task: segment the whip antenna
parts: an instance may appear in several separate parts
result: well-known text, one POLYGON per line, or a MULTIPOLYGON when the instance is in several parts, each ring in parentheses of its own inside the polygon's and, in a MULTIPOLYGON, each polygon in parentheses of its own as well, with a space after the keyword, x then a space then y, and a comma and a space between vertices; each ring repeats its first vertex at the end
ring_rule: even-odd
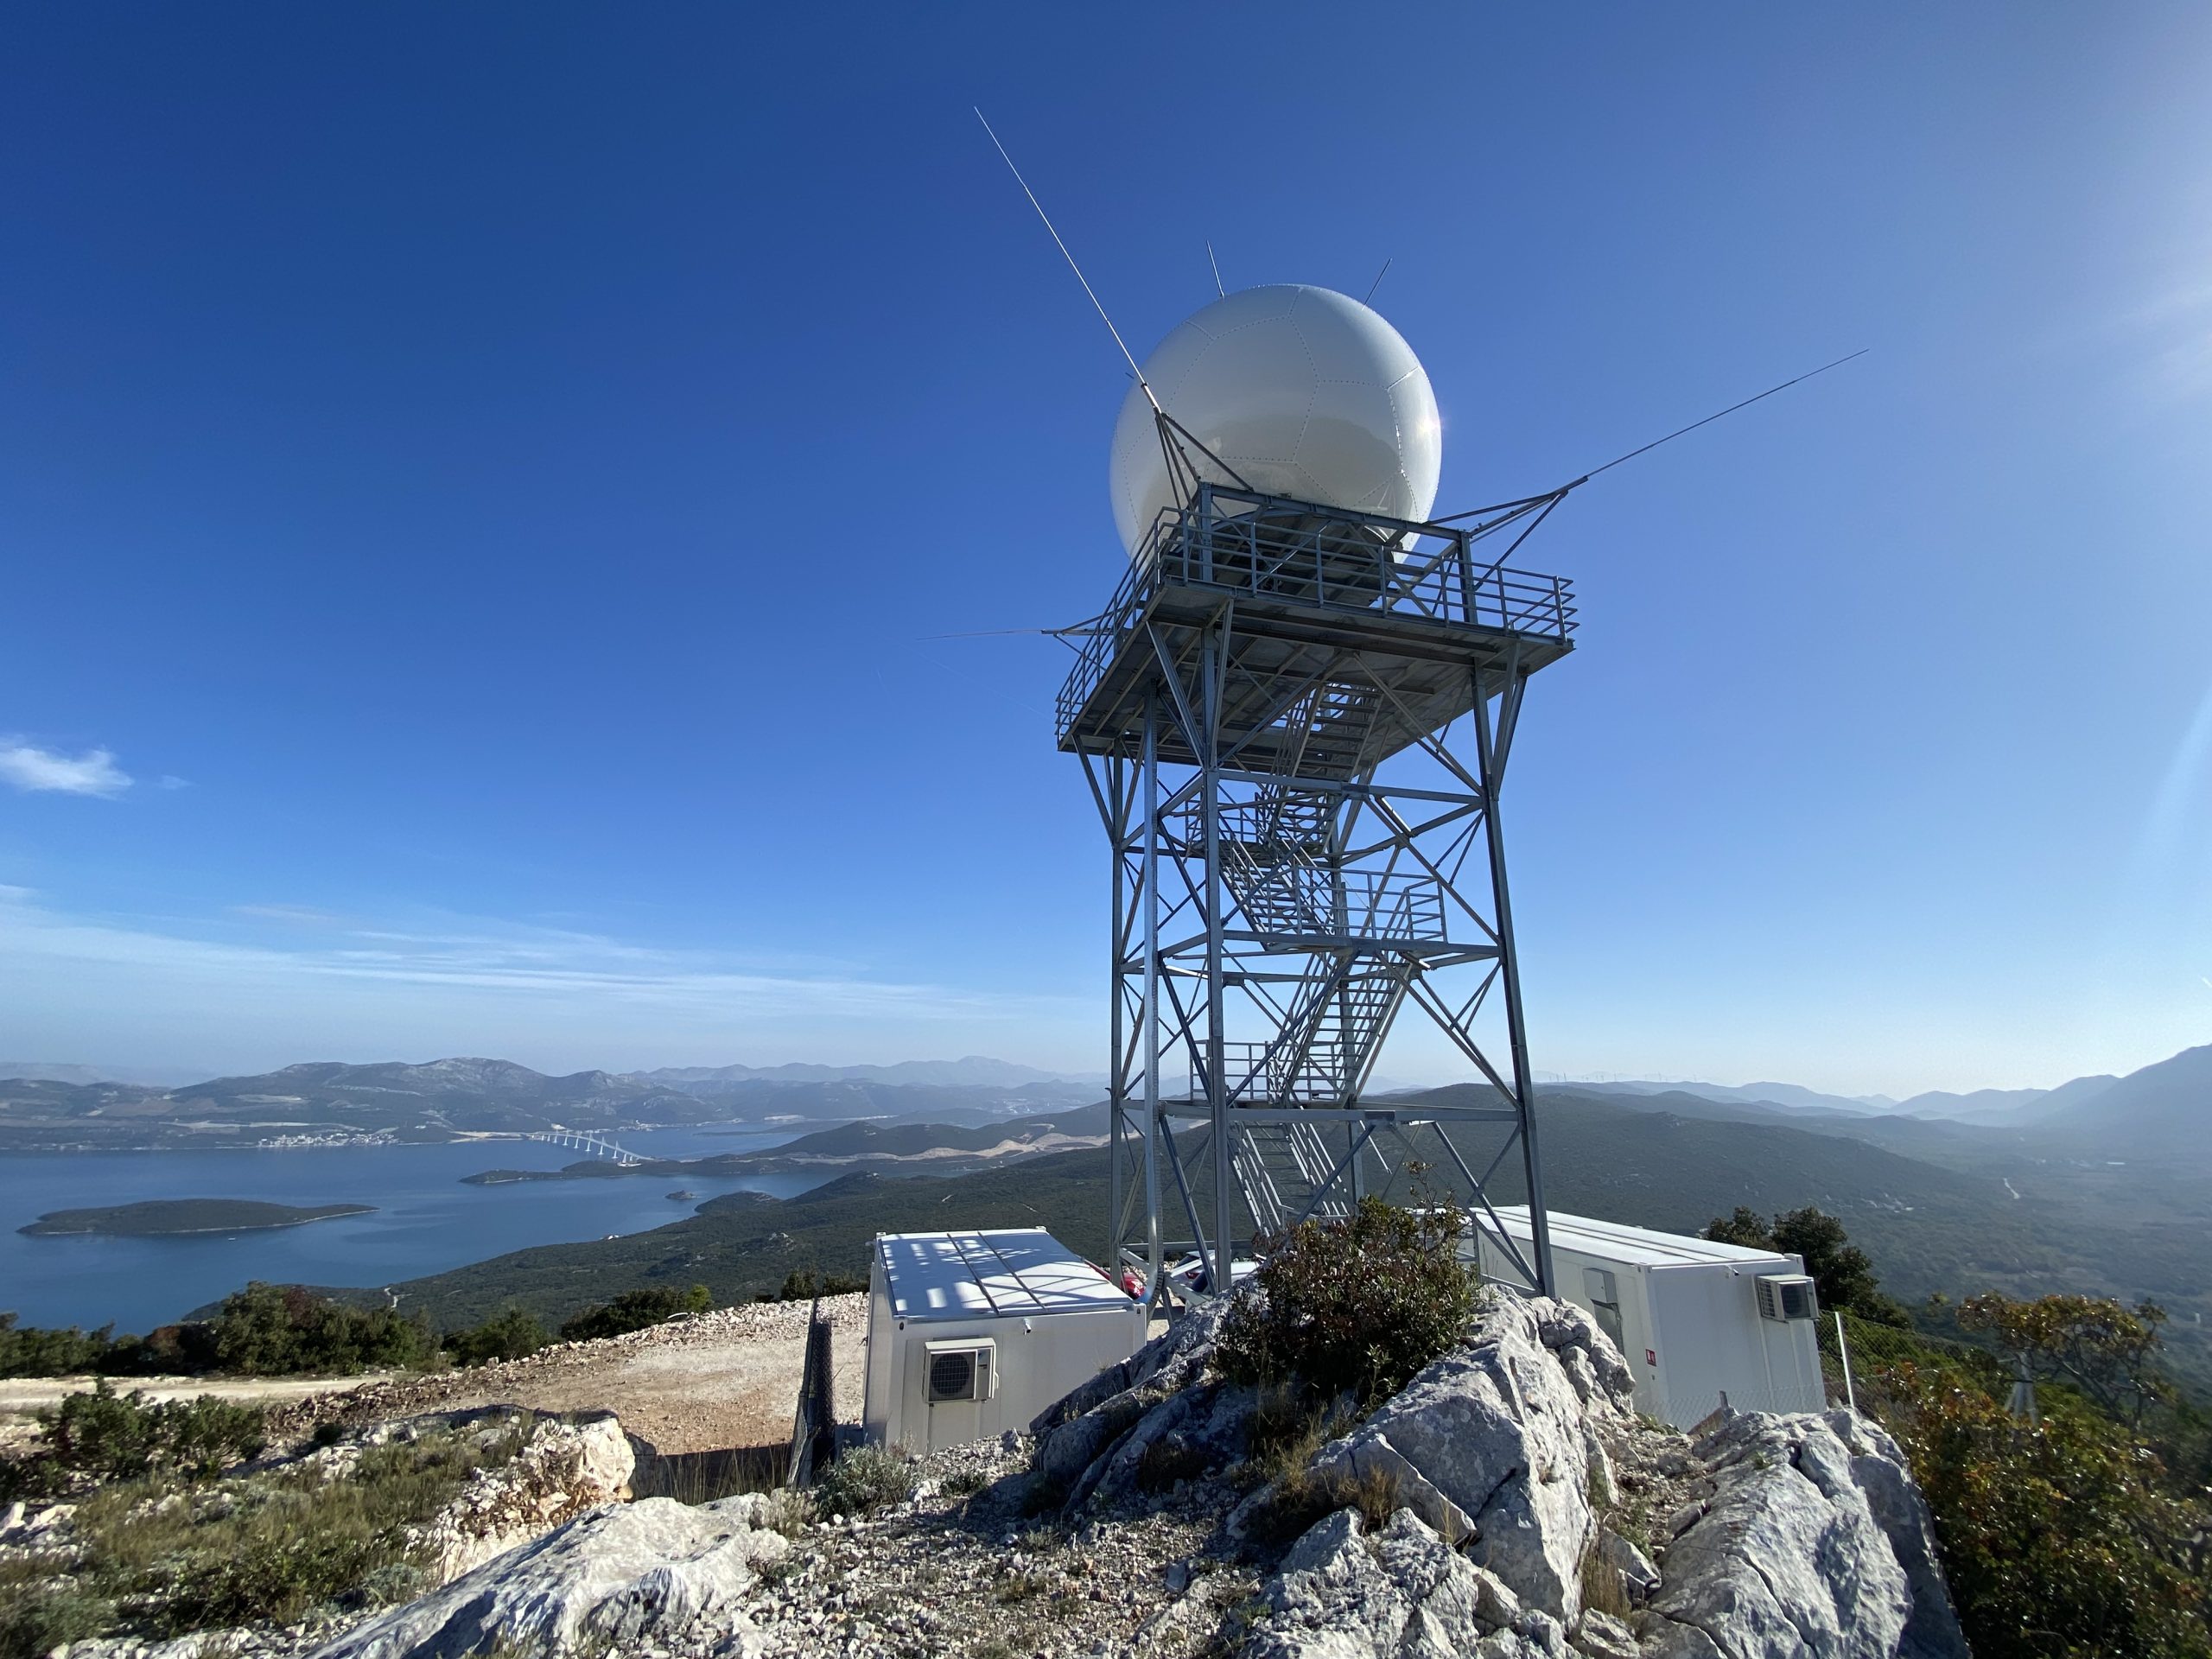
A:
POLYGON ((1156 412, 1165 414, 1136 361, 1060 235, 979 107, 975 109, 977 118, 1073 272, 1156 412))
POLYGON ((1633 450, 1593 469, 1576 482, 1584 482, 1616 466, 1767 397, 1866 354, 1870 348, 1861 349, 1786 381, 1633 450))
POLYGON ((1510 510, 1515 517, 1537 505, 1554 505, 1570 492, 1607 470, 1796 385, 1866 354, 1872 348, 1863 348, 1780 384, 1613 459, 1554 491, 1539 495, 1446 516, 1432 521, 1440 524, 1510 510))
POLYGON ((1217 259, 1209 238, 1205 244, 1213 276, 1217 286, 1217 296, 1225 298, 1225 289, 1223 284, 1217 259))

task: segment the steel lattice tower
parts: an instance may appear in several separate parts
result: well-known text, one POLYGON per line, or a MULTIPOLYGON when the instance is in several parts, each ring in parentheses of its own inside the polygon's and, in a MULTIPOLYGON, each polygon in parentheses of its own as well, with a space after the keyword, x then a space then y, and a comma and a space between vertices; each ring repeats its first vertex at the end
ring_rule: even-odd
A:
POLYGON ((1196 481, 1186 506, 1160 515, 1107 611, 1093 622, 1056 709, 1059 747, 1080 755, 1112 846, 1109 1252, 1116 1268, 1136 1267, 1157 1299, 1169 1260, 1196 1251, 1213 1287, 1251 1238, 1313 1216, 1342 1216, 1362 1194, 1450 1196, 1538 1290, 1550 1290, 1549 1250, 1498 798, 1529 677, 1571 650, 1574 607, 1565 581, 1510 570, 1505 563, 1566 492, 1504 505, 1459 523, 1414 524, 1196 481), (1468 1064, 1473 1084, 1413 1100, 1368 1095, 1385 1041, 1407 1008, 1432 1021, 1468 1064), (1492 1192, 1528 1203, 1534 1249, 1518 1245, 1498 1222, 1492 1192), (1462 722, 1472 730, 1471 763, 1452 747, 1462 722))

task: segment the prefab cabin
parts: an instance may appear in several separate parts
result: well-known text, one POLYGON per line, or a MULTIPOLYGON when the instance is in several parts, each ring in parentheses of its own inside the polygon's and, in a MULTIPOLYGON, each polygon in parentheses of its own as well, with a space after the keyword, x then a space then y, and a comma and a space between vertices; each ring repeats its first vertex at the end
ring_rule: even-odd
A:
POLYGON ((1040 1229, 878 1236, 871 1267, 864 1426, 868 1440, 918 1453, 1027 1428, 1033 1418, 1102 1370, 1129 1357, 1147 1337, 1147 1311, 1098 1269, 1040 1229))
MULTIPOLYGON (((1590 1312, 1623 1353, 1636 1379, 1636 1409, 1679 1427, 1691 1427, 1726 1402, 1736 1409, 1780 1412, 1819 1411, 1827 1406, 1816 1334, 1817 1301, 1800 1257, 1554 1212, 1548 1219, 1556 1294, 1590 1312)), ((1525 1255, 1532 1247, 1526 1206, 1498 1210, 1499 1220, 1525 1255)), ((1485 1277, 1515 1277, 1497 1245, 1485 1235, 1478 1248, 1485 1277)))

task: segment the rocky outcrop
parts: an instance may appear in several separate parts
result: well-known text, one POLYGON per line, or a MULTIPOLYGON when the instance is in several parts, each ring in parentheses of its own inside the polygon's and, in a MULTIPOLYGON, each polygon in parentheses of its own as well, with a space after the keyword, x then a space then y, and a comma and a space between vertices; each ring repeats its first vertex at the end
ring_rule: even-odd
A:
POLYGON ((415 1530, 410 1540, 435 1583, 443 1584, 578 1516, 628 1497, 635 1452, 613 1415, 605 1414, 575 1422, 543 1418, 534 1423, 522 1448, 502 1467, 475 1471, 463 1491, 428 1525, 415 1530))
POLYGON ((1616 1352, 1579 1308, 1544 1299, 1524 1300, 1494 1292, 1485 1300, 1471 1340, 1432 1363, 1351 1434, 1323 1449, 1316 1470, 1384 1474, 1395 1482, 1403 1502, 1439 1534, 1509 1585, 1523 1601, 1560 1618, 1571 1619, 1580 1611, 1582 1562, 1594 1547, 1598 1522, 1592 1492, 1610 1489, 1611 1477, 1596 1425, 1624 1417, 1633 1387, 1616 1352))
POLYGON ((1564 1626, 1548 1614, 1526 1608, 1497 1577, 1475 1566, 1410 1511, 1400 1510, 1379 1532, 1365 1536, 1357 1512, 1345 1509, 1319 1523, 1294 1545, 1266 1592, 1268 1616, 1243 1649, 1247 1659, 1455 1659, 1471 1654, 1484 1659, 1516 1659, 1524 1655, 1565 1656, 1564 1626))
POLYGON ((1967 1650, 1935 1563, 1926 1507, 1908 1479, 1893 1442, 1855 1414, 1839 1410, 1824 1416, 1751 1414, 1731 1418, 1694 1447, 1713 1481, 1714 1494, 1668 1549, 1643 1646, 1654 1659, 1965 1659, 1967 1650))
POLYGON ((720 1653, 750 1659, 761 1649, 744 1604, 763 1567, 783 1560, 791 1548, 784 1536, 760 1527, 768 1499, 751 1494, 694 1508, 662 1497, 595 1510, 537 1541, 491 1560, 428 1596, 386 1612, 318 1649, 314 1659, 447 1659, 499 1650, 547 1652, 599 1644, 620 1652, 711 1625, 720 1653))
POLYGON ((1326 1518, 1296 1541, 1264 1590, 1268 1612, 1244 1644, 1247 1659, 1411 1659, 1433 1655, 1599 1659, 1968 1659, 1936 1562, 1930 1517, 1893 1441, 1856 1414, 1732 1416, 1697 1443, 1634 1418, 1630 1376, 1607 1340, 1580 1311, 1562 1303, 1489 1298, 1470 1338, 1316 1457, 1316 1472, 1357 1478, 1367 1509, 1385 1491, 1402 1507, 1377 1529, 1347 1508, 1326 1518), (1615 1464, 1640 1491, 1642 1507, 1624 1505, 1615 1464), (1599 1605, 1585 1605, 1589 1586, 1610 1586, 1599 1605), (1650 1553, 1627 1534, 1656 1537, 1650 1553))
POLYGON ((1032 1471, 1038 1499, 1058 1497, 1070 1515, 1122 1498, 1136 1485, 1227 1466, 1245 1455, 1254 1397, 1250 1391, 1205 1380, 1225 1303, 1192 1311, 1119 1365, 1110 1367, 1038 1417, 1032 1471))

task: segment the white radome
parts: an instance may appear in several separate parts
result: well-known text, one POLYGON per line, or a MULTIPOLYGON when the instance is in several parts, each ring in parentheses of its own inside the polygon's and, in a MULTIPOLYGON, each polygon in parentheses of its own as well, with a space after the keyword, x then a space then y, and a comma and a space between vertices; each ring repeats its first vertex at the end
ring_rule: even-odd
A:
MULTIPOLYGON (((1341 293, 1311 286, 1277 283, 1245 289, 1209 303, 1173 330, 1147 359, 1142 373, 1166 410, 1255 490, 1412 520, 1425 519, 1435 501, 1440 464, 1440 423, 1431 383, 1408 344, 1382 315, 1341 293)), ((1117 530, 1132 556, 1163 508, 1178 505, 1144 389, 1133 384, 1121 410, 1111 448, 1110 486, 1117 530)), ((1209 482, 1235 482, 1201 454, 1191 456, 1209 482)))

